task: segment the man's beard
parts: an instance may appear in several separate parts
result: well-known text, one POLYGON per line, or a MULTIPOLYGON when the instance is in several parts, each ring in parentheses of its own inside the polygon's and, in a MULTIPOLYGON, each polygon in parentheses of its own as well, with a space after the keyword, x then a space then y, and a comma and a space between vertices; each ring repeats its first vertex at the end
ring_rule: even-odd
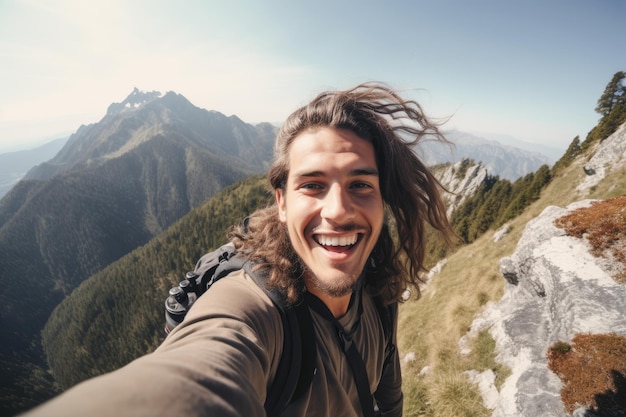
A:
POLYGON ((337 281, 329 282, 325 282, 319 279, 307 269, 305 269, 305 281, 307 285, 320 292, 334 298, 342 297, 353 293, 358 286, 360 279, 359 277, 350 277, 337 281))

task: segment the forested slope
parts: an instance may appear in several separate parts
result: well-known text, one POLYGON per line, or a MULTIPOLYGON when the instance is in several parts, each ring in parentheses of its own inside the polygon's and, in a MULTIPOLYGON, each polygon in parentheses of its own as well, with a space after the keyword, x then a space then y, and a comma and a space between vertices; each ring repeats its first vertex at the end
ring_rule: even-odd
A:
POLYGON ((249 214, 257 208, 266 206, 272 194, 268 192, 266 179, 262 177, 251 177, 246 180, 226 189, 187 215, 164 233, 87 280, 54 310, 43 331, 43 344, 53 375, 62 388, 66 388, 86 378, 119 368, 133 359, 154 349, 164 337, 164 302, 170 288, 183 279, 185 273, 193 268, 197 260, 203 253, 224 243, 231 226, 240 222, 249 214))

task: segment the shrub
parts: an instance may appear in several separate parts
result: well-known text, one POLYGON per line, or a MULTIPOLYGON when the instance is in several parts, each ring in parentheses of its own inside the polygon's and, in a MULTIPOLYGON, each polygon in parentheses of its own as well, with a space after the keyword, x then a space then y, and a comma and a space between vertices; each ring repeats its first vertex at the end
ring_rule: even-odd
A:
POLYGON ((557 374, 563 383, 561 398, 566 409, 569 414, 581 406, 594 410, 600 415, 625 415, 613 413, 626 409, 626 337, 620 336, 614 333, 608 334, 577 334, 573 339, 571 345, 564 342, 556 342, 547 351, 548 367, 557 374))
POLYGON ((568 235, 579 238, 585 237, 591 245, 591 252, 594 256, 607 258, 616 261, 618 271, 612 276, 619 282, 626 283, 626 196, 622 196, 594 203, 589 207, 581 208, 555 220, 554 224, 563 229, 568 235))

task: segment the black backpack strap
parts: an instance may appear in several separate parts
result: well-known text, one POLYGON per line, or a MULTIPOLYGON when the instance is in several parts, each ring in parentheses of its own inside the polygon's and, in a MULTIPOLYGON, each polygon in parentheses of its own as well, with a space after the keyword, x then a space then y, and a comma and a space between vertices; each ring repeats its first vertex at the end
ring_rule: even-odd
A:
MULTIPOLYGON (((363 414, 366 417, 375 417, 374 400, 370 390, 369 381, 366 368, 362 357, 356 346, 343 327, 330 311, 326 305, 317 297, 311 293, 307 293, 306 296, 307 301, 312 309, 317 312, 334 325, 338 338, 339 343, 342 348, 354 375, 355 380, 363 414)), ((359 308, 362 309, 362 303, 359 303, 359 308)))
POLYGON ((315 372, 316 344, 310 311, 305 303, 287 307, 284 298, 279 291, 267 288, 265 284, 267 277, 265 271, 253 270, 251 263, 246 263, 243 267, 246 272, 266 293, 277 307, 283 323, 284 336, 283 353, 279 362, 275 378, 269 389, 264 406, 267 416, 279 416, 289 403, 297 399, 307 391, 312 381, 315 372))
POLYGON ((219 264, 213 273, 211 278, 206 282, 207 288, 220 279, 235 271, 241 270, 247 262, 245 258, 240 255, 238 255, 234 252, 230 253, 228 252, 224 252, 223 259, 219 264))
POLYGON ((397 318, 398 310, 398 303, 396 302, 386 305, 381 296, 373 297, 383 328, 386 340, 385 359, 383 367, 383 374, 386 368, 392 360, 396 351, 396 346, 393 339, 394 326, 397 318))

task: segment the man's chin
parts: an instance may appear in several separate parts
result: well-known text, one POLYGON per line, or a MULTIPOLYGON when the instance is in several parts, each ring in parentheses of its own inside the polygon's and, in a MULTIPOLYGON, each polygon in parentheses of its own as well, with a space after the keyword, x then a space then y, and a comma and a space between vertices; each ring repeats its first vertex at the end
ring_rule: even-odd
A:
POLYGON ((340 274, 337 277, 329 276, 330 274, 325 275, 326 279, 322 280, 313 274, 310 273, 309 277, 307 277, 307 287, 311 287, 315 292, 319 292, 334 298, 340 298, 351 294, 357 286, 359 280, 359 276, 340 274))

